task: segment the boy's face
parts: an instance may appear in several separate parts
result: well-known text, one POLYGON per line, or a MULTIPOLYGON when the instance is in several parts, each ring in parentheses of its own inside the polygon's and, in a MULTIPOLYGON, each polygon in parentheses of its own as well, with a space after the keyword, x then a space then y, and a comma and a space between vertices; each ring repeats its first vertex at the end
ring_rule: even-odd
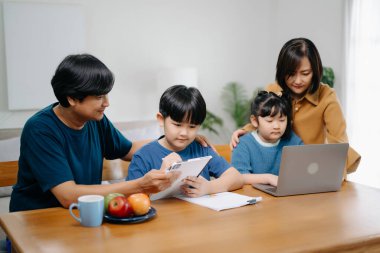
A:
POLYGON ((251 122, 253 126, 257 128, 257 131, 259 136, 263 142, 270 143, 274 143, 280 139, 284 133, 286 129, 287 125, 287 117, 279 113, 273 117, 271 116, 262 117, 260 115, 257 119, 253 114, 251 117, 251 122))
POLYGON ((169 150, 177 152, 182 150, 186 148, 189 144, 193 142, 195 138, 200 127, 200 125, 196 125, 185 122, 177 122, 173 120, 169 117, 164 118, 161 113, 157 113, 157 119, 161 127, 163 127, 165 136, 162 140, 162 144, 169 150))

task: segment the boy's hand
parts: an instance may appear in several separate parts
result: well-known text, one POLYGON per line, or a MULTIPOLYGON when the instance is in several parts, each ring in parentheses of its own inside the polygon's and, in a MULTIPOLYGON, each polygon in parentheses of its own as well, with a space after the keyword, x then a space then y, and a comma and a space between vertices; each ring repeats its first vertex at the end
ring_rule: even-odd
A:
POLYGON ((165 170, 169 168, 173 163, 180 162, 183 160, 181 158, 177 153, 173 152, 164 158, 163 159, 162 164, 160 170, 161 171, 165 172, 165 170))
POLYGON ((198 177, 188 177, 183 180, 184 185, 181 186, 181 189, 182 193, 189 197, 199 197, 210 193, 210 182, 201 176, 198 177))

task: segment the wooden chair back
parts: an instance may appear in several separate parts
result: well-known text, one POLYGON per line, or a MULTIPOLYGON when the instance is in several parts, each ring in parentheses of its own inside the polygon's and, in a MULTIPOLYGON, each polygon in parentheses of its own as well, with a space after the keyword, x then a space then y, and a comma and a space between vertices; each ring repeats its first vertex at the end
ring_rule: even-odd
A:
POLYGON ((128 173, 128 169, 130 162, 124 161, 120 159, 110 160, 103 159, 103 167, 102 180, 105 181, 110 181, 115 180, 124 179, 127 177, 128 173))
POLYGON ((224 157, 227 161, 228 162, 230 163, 231 161, 232 152, 228 144, 224 144, 220 145, 214 145, 214 146, 219 154, 220 156, 224 157))
MULTIPOLYGON (((129 162, 126 162, 120 159, 114 160, 104 160, 103 167, 103 176, 102 180, 113 180, 125 178, 128 174, 128 170, 129 162)), ((12 186, 12 185, 16 184, 17 180, 18 170, 18 161, 5 161, 0 163, 0 187, 12 186)))
POLYGON ((12 185, 16 184, 18 171, 18 161, 7 161, 3 162, 0 162, 0 187, 12 186, 12 185))

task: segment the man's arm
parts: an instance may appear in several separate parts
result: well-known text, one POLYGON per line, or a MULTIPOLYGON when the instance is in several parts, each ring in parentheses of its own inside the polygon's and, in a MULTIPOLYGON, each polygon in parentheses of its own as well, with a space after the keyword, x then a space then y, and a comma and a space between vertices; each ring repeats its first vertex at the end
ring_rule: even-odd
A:
POLYGON ((143 146, 148 143, 152 141, 153 140, 147 139, 149 140, 134 141, 132 144, 132 146, 129 152, 123 157, 121 159, 125 161, 131 161, 133 156, 137 150, 138 150, 143 146))
POLYGON ((51 191, 61 204, 63 207, 68 208, 72 202, 76 202, 79 196, 90 194, 94 194, 106 196, 107 194, 115 192, 120 193, 127 195, 135 193, 143 192, 149 194, 158 192, 168 188, 175 179, 175 175, 172 173, 165 173, 164 171, 156 170, 151 170, 141 178, 135 180, 129 181, 125 181, 113 184, 105 185, 81 185, 77 184, 73 181, 68 181, 60 184, 52 188, 51 191))

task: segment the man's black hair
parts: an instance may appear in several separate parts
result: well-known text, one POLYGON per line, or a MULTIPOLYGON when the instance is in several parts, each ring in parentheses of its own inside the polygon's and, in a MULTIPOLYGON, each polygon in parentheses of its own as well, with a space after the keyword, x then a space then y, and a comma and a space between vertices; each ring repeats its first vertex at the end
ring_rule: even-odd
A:
POLYGON ((95 96, 107 94, 111 91, 114 83, 114 77, 111 71, 100 60, 93 56, 88 54, 79 54, 77 55, 69 55, 60 63, 51 81, 55 96, 63 107, 69 107, 68 97, 81 101, 86 97, 90 95, 95 95, 95 96))

